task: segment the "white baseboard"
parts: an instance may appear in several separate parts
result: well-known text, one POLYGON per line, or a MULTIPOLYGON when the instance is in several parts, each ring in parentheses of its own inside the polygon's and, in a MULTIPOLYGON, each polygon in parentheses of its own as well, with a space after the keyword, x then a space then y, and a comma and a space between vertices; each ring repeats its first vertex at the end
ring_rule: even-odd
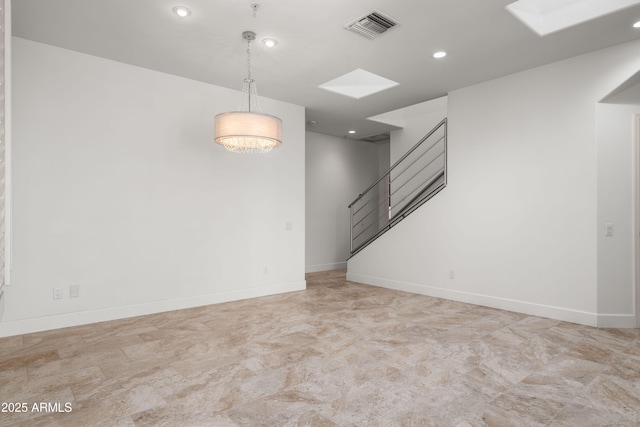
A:
POLYGON ((290 292, 299 291, 306 289, 306 280, 280 284, 197 296, 117 307, 56 315, 29 319, 0 322, 0 338, 5 337, 42 331, 126 318, 220 303, 290 292))
POLYGON ((597 326, 601 328, 636 328, 636 319, 635 315, 627 314, 598 314, 598 319, 597 326))
MULTIPOLYGON (((604 327, 600 324, 602 320, 598 314, 560 307, 539 304, 454 290, 418 284, 402 282, 356 274, 347 273, 347 280, 360 283, 440 298, 483 306, 564 321, 591 326, 604 327)), ((626 315, 607 315, 606 321, 618 322, 620 328, 634 327, 635 319, 630 323, 626 315)))
POLYGON ((347 261, 344 262, 339 262, 323 264, 309 265, 305 266, 305 272, 308 273, 318 272, 325 271, 341 269, 347 269, 347 261))

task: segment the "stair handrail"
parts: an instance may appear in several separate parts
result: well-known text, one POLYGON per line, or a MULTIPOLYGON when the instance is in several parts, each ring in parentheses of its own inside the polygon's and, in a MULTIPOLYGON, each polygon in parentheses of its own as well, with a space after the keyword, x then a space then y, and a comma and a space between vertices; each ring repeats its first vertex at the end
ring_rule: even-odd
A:
POLYGON ((445 117, 403 155, 384 173, 380 176, 348 205, 350 212, 350 248, 351 256, 358 252, 434 196, 446 186, 447 142, 447 118, 445 117), (392 198, 400 189, 406 185, 443 155, 443 166, 398 202, 392 205, 392 198), (392 190, 392 183, 406 172, 424 156, 435 148, 441 141, 445 141, 443 151, 416 172, 397 189, 392 190), (380 184, 386 179, 384 195, 374 208, 364 212, 363 216, 354 223, 357 214, 376 199, 369 199, 354 212, 354 206, 380 184), (443 127, 443 136, 438 138, 415 159, 407 165, 402 165, 404 161, 416 151, 426 141, 437 132, 443 127), (376 232, 354 247, 355 240, 376 224, 378 228, 376 232), (363 222, 373 213, 375 221, 367 225, 363 222), (393 179, 391 175, 399 165, 403 166, 393 179), (355 226, 366 226, 354 236, 355 226), (380 214, 380 208, 388 203, 386 213, 380 214), (385 224, 380 224, 380 220, 386 217, 385 224), (401 204, 403 205, 397 212, 395 208, 401 204), (409 197, 411 202, 402 204, 409 197), (437 185, 439 179, 444 179, 441 183, 437 185))
POLYGON ((381 181, 387 176, 406 158, 410 155, 426 140, 440 128, 443 124, 447 122, 447 118, 445 118, 437 124, 429 133, 422 138, 398 160, 383 174, 371 185, 356 197, 347 208, 350 208, 381 181))

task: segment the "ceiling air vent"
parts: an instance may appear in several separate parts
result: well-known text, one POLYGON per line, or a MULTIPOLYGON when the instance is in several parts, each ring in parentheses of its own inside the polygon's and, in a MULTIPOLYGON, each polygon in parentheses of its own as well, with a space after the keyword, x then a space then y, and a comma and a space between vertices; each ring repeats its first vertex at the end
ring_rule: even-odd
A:
POLYGON ((355 20, 344 27, 365 37, 371 39, 377 38, 390 29, 398 25, 398 22, 376 10, 374 10, 366 15, 355 20))

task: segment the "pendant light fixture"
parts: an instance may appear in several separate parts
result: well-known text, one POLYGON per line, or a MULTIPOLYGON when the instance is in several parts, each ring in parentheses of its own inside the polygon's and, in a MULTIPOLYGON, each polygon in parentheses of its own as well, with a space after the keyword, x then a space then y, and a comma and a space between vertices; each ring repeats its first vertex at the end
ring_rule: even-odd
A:
POLYGON ((258 104, 256 83, 251 76, 251 43, 256 39, 256 33, 246 30, 242 35, 243 39, 247 41, 247 60, 248 74, 243 84, 242 91, 242 104, 238 111, 218 114, 215 118, 215 142, 223 146, 229 151, 239 153, 265 153, 276 147, 280 146, 282 142, 281 134, 282 128, 282 122, 280 118, 262 113, 258 104))

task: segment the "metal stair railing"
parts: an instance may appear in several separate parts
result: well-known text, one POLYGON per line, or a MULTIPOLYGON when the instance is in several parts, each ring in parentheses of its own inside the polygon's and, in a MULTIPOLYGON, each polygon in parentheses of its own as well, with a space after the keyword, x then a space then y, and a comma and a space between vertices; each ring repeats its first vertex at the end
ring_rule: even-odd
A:
POLYGON ((447 119, 445 118, 406 153, 387 171, 357 197, 348 207, 350 211, 350 242, 351 257, 391 228, 436 194, 446 186, 447 167, 447 119))

